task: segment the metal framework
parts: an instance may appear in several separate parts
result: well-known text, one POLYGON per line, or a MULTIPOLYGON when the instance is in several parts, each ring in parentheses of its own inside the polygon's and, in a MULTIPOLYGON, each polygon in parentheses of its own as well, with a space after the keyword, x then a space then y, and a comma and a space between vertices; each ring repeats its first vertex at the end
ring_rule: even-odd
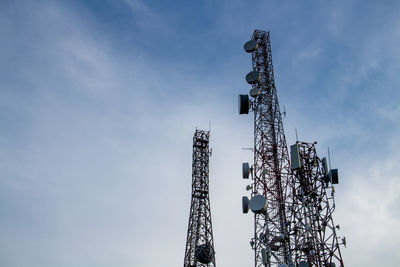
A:
MULTIPOLYGON (((246 114, 250 106, 254 113, 254 162, 250 169, 252 178, 250 207, 254 213, 254 235, 250 243, 255 253, 255 267, 266 266, 300 266, 325 266, 333 267, 334 261, 343 266, 340 250, 332 215, 335 206, 332 195, 326 194, 327 189, 333 190, 333 186, 322 182, 328 176, 321 177, 320 161, 316 156, 314 147, 307 147, 307 143, 301 143, 301 158, 304 162, 303 168, 292 172, 287 145, 282 122, 282 114, 280 110, 274 79, 270 39, 270 32, 255 30, 250 41, 245 46, 245 51, 251 53, 253 71, 246 76, 247 81, 252 84, 251 99, 244 95, 239 96, 239 114, 246 114), (259 205, 260 197, 265 203, 264 209, 251 208, 259 205)), ((247 213, 248 208, 244 202, 243 212, 247 213)))
POLYGON ((193 151, 192 174, 192 196, 189 221, 184 262, 184 267, 215 267, 216 265, 212 229, 209 195, 209 158, 211 154, 209 147, 209 142, 210 132, 196 129, 193 139, 193 151))
POLYGON ((290 173, 290 166, 288 152, 274 79, 271 49, 269 32, 255 30, 253 36, 253 40, 257 41, 258 47, 252 54, 252 58, 253 70, 258 71, 261 76, 260 81, 252 86, 260 90, 259 95, 252 100, 252 107, 254 114, 254 157, 253 174, 252 197, 255 195, 263 195, 267 201, 267 208, 265 213, 254 215, 255 224, 254 233, 255 267, 263 266, 263 256, 267 266, 277 263, 291 263, 291 250, 287 220, 290 216, 291 198, 293 200, 291 186, 293 183, 290 173))
POLYGON ((336 266, 336 262, 340 266, 344 266, 340 250, 340 245, 345 243, 345 237, 339 242, 336 232, 340 227, 334 224, 333 217, 333 213, 335 209, 335 204, 334 197, 335 189, 332 183, 332 173, 328 172, 328 168, 325 157, 321 160, 317 155, 315 147, 315 143, 298 142, 291 147, 293 151, 297 151, 299 160, 298 168, 293 170, 295 178, 295 192, 293 202, 294 216, 291 227, 295 240, 294 255, 295 262, 299 262, 303 261, 307 262, 312 266, 324 267, 329 266, 336 266))

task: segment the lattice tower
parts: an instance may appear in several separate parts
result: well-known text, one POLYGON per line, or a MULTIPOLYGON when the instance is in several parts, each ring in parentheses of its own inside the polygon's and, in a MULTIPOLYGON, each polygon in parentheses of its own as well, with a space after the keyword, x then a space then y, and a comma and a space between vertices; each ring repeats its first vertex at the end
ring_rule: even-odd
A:
POLYGON ((184 262, 184 267, 216 267, 214 244, 213 239, 210 205, 209 194, 209 158, 211 155, 209 145, 210 132, 196 129, 193 139, 192 183, 192 193, 191 204, 188 228, 184 262))
MULTIPOLYGON (((253 86, 250 92, 251 99, 248 95, 239 95, 239 114, 247 114, 251 108, 254 113, 254 162, 251 166, 247 163, 243 163, 243 178, 249 178, 250 173, 253 181, 247 188, 251 193, 251 200, 243 196, 243 212, 247 213, 250 208, 254 214, 254 235, 250 243, 255 253, 255 267, 266 266, 290 267, 325 266, 333 267, 334 258, 343 266, 340 250, 332 215, 334 209, 333 194, 330 198, 326 192, 326 188, 333 188, 329 183, 324 186, 320 183, 317 169, 312 172, 314 182, 313 186, 320 190, 317 194, 318 203, 317 207, 309 204, 308 195, 299 195, 300 193, 309 194, 304 185, 306 172, 304 168, 299 170, 291 166, 282 121, 282 114, 280 110, 274 79, 270 39, 270 32, 255 30, 250 41, 245 44, 245 51, 252 54, 252 64, 253 70, 247 74, 246 81, 253 86)), ((314 160, 312 153, 307 154, 303 153, 301 160, 305 161, 314 160)), ((323 177, 332 179, 331 171, 323 177)), ((311 169, 313 165, 303 164, 311 169)))
POLYGON ((252 60, 253 70, 246 78, 249 83, 253 83, 250 104, 254 114, 254 161, 252 168, 253 179, 250 206, 254 197, 260 195, 264 197, 266 204, 264 209, 254 212, 254 236, 251 243, 255 253, 255 267, 291 262, 291 244, 287 220, 290 216, 292 193, 291 187, 294 182, 291 173, 288 152, 274 79, 271 49, 269 32, 255 30, 252 39, 257 45, 252 52, 252 60), (251 75, 258 74, 256 81, 251 81, 251 75))
POLYGON ((291 146, 292 166, 295 177, 295 192, 293 201, 294 217, 292 218, 291 225, 292 234, 295 238, 294 255, 295 262, 307 262, 310 266, 327 267, 339 265, 344 266, 343 260, 341 254, 340 245, 346 243, 345 238, 339 239, 336 232, 340 229, 339 225, 335 225, 332 216, 335 209, 335 202, 334 197, 335 189, 333 184, 338 183, 337 170, 328 170, 328 166, 326 158, 320 159, 317 155, 315 143, 297 142, 295 145, 291 146))

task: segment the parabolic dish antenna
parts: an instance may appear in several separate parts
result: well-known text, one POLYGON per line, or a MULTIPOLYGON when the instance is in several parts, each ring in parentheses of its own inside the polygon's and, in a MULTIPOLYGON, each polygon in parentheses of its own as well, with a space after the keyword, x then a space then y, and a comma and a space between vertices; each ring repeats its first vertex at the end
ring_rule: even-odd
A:
POLYGON ((256 97, 260 94, 260 90, 257 88, 252 88, 249 93, 251 95, 249 96, 256 97))
POLYGON ((248 114, 248 113, 250 109, 250 103, 249 96, 247 95, 239 95, 239 110, 239 114, 248 114))
POLYGON ((258 43, 254 40, 249 40, 251 41, 246 42, 244 46, 244 50, 249 53, 254 52, 258 47, 258 43))
POLYGON ((255 213, 261 213, 265 212, 267 205, 266 198, 262 195, 256 195, 252 197, 249 202, 250 209, 255 213))
POLYGON ((260 81, 261 77, 260 73, 257 71, 253 71, 249 72, 246 76, 246 81, 250 84, 254 84, 260 81))
POLYGON ((195 256, 198 262, 205 264, 207 264, 211 262, 212 260, 213 252, 211 246, 205 245, 207 244, 203 244, 199 246, 198 246, 195 251, 195 256))
POLYGON ((250 170, 249 165, 249 163, 242 163, 242 175, 243 179, 248 179, 249 177, 250 170))
POLYGON ((242 209, 243 213, 248 213, 249 209, 249 200, 247 196, 243 196, 242 199, 242 209))

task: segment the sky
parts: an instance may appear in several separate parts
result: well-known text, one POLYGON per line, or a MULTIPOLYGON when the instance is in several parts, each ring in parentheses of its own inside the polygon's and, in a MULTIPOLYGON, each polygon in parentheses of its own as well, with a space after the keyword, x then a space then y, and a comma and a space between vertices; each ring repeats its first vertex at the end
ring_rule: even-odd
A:
POLYGON ((253 114, 238 116, 237 97, 250 89, 244 78, 251 69, 251 57, 243 51, 243 44, 250 39, 254 29, 270 30, 275 79, 281 108, 285 107, 287 115, 283 120, 288 146, 296 141, 295 128, 301 141, 318 141, 317 150, 322 158, 330 148, 332 167, 339 169, 340 184, 336 186, 334 222, 340 225, 339 237, 346 236, 348 245, 341 250, 346 266, 396 266, 400 260, 400 152, 400 15, 400 1, 338 0, 188 1, 101 0, 97 1, 1 0, 0 8, 0 267, 84 267, 183 266, 191 193, 192 138, 196 128, 208 130, 211 121, 210 198, 217 266, 253 266, 253 253, 249 244, 253 228, 253 216, 241 214, 241 197, 246 194, 246 181, 241 179, 241 163, 251 161, 251 151, 241 149, 252 146, 253 114))

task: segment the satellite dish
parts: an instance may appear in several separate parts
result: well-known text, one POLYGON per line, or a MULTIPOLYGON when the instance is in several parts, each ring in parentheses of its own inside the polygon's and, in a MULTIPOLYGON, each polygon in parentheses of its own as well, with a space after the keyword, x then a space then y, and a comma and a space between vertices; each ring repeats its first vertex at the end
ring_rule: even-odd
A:
POLYGON ((249 96, 256 97, 260 94, 260 89, 256 88, 252 88, 249 93, 251 95, 249 96))
POLYGON ((267 205, 266 198, 262 195, 254 195, 249 202, 250 209, 255 213, 261 213, 265 212, 267 205))
POLYGON ((248 114, 248 113, 250 109, 250 100, 248 95, 239 95, 239 114, 248 114))
POLYGON ((197 261, 204 264, 207 264, 211 262, 213 257, 213 252, 212 247, 206 244, 201 244, 203 245, 198 246, 195 251, 195 256, 197 261))
POLYGON ((244 46, 244 50, 249 53, 254 52, 258 47, 258 43, 254 40, 249 40, 251 41, 246 42, 244 46))
POLYGON ((252 186, 251 185, 247 185, 246 188, 247 192, 248 191, 252 189, 252 186))
POLYGON ((260 73, 257 71, 253 71, 249 72, 246 76, 246 81, 250 84, 254 84, 260 81, 261 77, 260 73))
POLYGON ((242 175, 243 179, 248 179, 249 177, 250 170, 249 165, 249 163, 242 163, 242 175))
POLYGON ((242 209, 243 213, 248 213, 249 209, 249 200, 247 196, 243 196, 242 199, 242 209))

